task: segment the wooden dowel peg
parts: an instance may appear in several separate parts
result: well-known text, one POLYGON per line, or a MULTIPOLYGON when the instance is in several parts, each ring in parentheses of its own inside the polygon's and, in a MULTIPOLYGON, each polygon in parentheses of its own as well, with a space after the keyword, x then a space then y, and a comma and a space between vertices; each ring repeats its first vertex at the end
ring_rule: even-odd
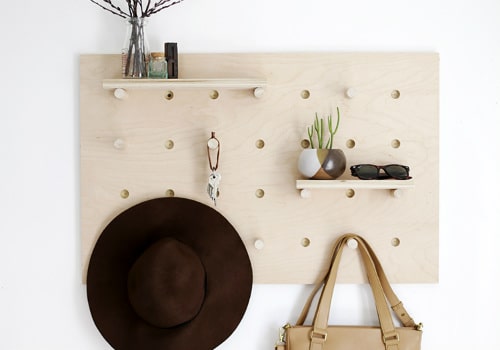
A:
POLYGON ((358 242, 353 238, 349 238, 351 239, 348 239, 347 243, 346 243, 349 248, 354 250, 357 249, 358 245, 358 242))
POLYGON ((117 138, 113 143, 114 148, 120 150, 125 148, 126 146, 126 144, 124 140, 120 138, 117 138))
POLYGON ((348 98, 354 98, 357 94, 357 90, 355 88, 351 87, 351 88, 346 89, 345 94, 348 98))
POLYGON ((394 198, 401 198, 402 196, 402 190, 400 189, 395 189, 391 190, 391 193, 394 198))
POLYGON ((254 89, 253 93, 255 98, 261 98, 264 94, 265 91, 263 87, 258 87, 254 89))
POLYGON ((262 250, 264 248, 264 244, 265 245, 263 240, 261 239, 257 239, 254 241, 254 245, 255 249, 260 250, 262 250))
POLYGON ((114 96, 118 99, 123 100, 127 98, 128 96, 128 94, 126 90, 122 88, 116 88, 114 91, 114 96))
POLYGON ((207 143, 208 148, 212 150, 216 150, 219 146, 219 141, 214 137, 213 137, 209 139, 207 143))
POLYGON ((305 199, 310 198, 311 198, 312 194, 310 190, 308 189, 302 189, 301 191, 300 189, 300 194, 301 198, 305 199))

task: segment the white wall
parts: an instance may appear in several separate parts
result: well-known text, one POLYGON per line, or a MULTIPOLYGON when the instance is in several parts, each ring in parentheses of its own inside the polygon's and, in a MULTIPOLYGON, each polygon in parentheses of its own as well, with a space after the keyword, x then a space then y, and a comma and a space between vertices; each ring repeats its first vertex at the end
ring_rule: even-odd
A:
MULTIPOLYGON (((159 48, 164 41, 177 41, 181 52, 360 51, 436 51, 441 54, 440 283, 435 285, 396 285, 395 289, 416 320, 425 324, 423 349, 499 349, 500 267, 496 250, 500 249, 499 199, 500 149, 500 2, 496 0, 377 0, 324 1, 274 0, 187 0, 183 3, 151 18, 149 29, 151 46, 159 48)), ((1 79, 0 114, 0 349, 12 350, 25 349, 110 349, 92 323, 86 302, 85 287, 80 284, 79 231, 78 106, 78 55, 84 53, 114 53, 119 51, 123 38, 123 22, 85 0, 76 1, 58 0, 46 1, 8 1, 3 7, 3 18, 0 22, 0 75, 1 79)), ((236 332, 219 349, 272 349, 279 326, 296 318, 311 287, 292 285, 255 285, 247 313, 236 332)), ((333 322, 375 322, 366 286, 341 285, 335 296, 333 322)))

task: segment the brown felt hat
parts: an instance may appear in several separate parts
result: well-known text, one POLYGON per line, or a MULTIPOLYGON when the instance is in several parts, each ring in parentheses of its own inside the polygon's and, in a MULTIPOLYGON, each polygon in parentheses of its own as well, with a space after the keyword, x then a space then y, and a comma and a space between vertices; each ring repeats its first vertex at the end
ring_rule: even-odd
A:
POLYGON ((235 229, 222 215, 212 208, 192 200, 180 198, 161 198, 146 201, 134 206, 115 217, 102 233, 97 241, 89 263, 87 279, 87 296, 92 317, 98 329, 115 350, 211 350, 220 344, 235 330, 245 313, 252 289, 252 268, 245 246, 235 229))

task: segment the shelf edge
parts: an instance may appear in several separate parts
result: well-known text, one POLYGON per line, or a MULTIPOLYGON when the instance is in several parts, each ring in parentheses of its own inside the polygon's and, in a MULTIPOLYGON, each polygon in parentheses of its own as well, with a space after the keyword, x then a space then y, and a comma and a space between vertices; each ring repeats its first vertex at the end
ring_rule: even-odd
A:
POLYGON ((385 189, 389 190, 396 189, 408 189, 416 187, 413 180, 296 180, 296 189, 302 190, 303 189, 385 189))
POLYGON ((226 79, 102 79, 102 87, 105 89, 115 89, 119 88, 126 89, 154 89, 177 88, 193 89, 198 88, 204 88, 239 89, 253 89, 266 87, 267 83, 266 80, 260 79, 226 79))

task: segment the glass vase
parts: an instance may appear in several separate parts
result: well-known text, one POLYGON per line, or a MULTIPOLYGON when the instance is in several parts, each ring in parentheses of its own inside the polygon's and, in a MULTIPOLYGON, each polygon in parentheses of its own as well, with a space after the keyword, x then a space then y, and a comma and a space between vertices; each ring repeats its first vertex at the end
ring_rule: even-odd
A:
POLYGON ((145 18, 132 17, 126 19, 127 27, 127 31, 122 50, 122 78, 148 78, 149 46, 145 29, 147 22, 145 18))

